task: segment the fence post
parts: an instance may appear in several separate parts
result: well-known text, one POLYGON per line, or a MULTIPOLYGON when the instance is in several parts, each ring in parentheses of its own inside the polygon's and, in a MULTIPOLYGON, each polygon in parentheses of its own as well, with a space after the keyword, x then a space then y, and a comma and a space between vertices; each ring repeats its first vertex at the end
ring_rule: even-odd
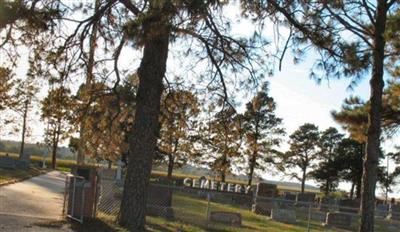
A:
POLYGON ((207 227, 207 229, 209 225, 208 221, 209 223, 210 208, 210 201, 211 195, 210 197, 210 193, 208 190, 207 195, 207 204, 206 215, 207 227))
POLYGON ((308 218, 307 231, 310 232, 311 230, 310 226, 311 214, 311 205, 309 202, 308 214, 308 218))

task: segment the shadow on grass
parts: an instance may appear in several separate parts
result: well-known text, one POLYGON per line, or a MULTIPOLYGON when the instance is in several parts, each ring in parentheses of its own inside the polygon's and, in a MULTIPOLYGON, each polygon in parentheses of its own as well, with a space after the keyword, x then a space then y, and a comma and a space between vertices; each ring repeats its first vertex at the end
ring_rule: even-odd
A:
POLYGON ((74 221, 70 221, 71 225, 71 229, 76 232, 85 232, 89 231, 104 232, 109 232, 124 231, 114 226, 109 224, 101 220, 95 219, 91 219, 93 220, 87 220, 82 224, 79 223, 74 221))
POLYGON ((154 231, 171 232, 175 231, 177 230, 172 230, 166 227, 155 223, 151 223, 147 222, 146 225, 146 229, 149 230, 154 231))
POLYGON ((202 220, 194 220, 190 221, 177 219, 178 220, 167 220, 161 217, 152 217, 152 220, 146 220, 146 228, 150 231, 164 232, 189 231, 196 230, 194 231, 202 230, 200 231, 221 232, 229 232, 233 230, 241 230, 243 229, 247 231, 252 230, 257 231, 257 228, 245 225, 237 226, 223 223, 219 223, 202 220))

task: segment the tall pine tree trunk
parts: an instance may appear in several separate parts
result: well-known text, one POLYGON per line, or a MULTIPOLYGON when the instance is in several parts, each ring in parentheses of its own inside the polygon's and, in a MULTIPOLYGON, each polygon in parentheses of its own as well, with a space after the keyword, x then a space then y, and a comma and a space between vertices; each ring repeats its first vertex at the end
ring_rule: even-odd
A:
POLYGON ((363 166, 362 191, 361 212, 361 221, 360 232, 370 232, 374 231, 374 218, 375 194, 377 175, 377 167, 379 162, 381 126, 382 104, 382 96, 384 84, 383 78, 384 64, 384 57, 385 41, 384 37, 386 22, 387 4, 386 0, 381 0, 377 2, 374 42, 372 76, 370 83, 371 94, 370 99, 371 107, 369 113, 367 139, 366 154, 363 166))
POLYGON ((221 178, 221 182, 225 182, 226 176, 227 167, 228 163, 227 156, 225 153, 223 156, 222 163, 222 165, 220 173, 221 178))
POLYGON ((330 187, 330 182, 328 178, 326 181, 325 192, 325 196, 328 196, 329 195, 330 187))
POLYGON ((362 183, 361 179, 359 179, 356 186, 356 199, 361 199, 362 183))
POLYGON ((167 177, 169 181, 172 181, 172 176, 174 165, 174 156, 172 154, 168 154, 168 164, 167 177))
POLYGON ((53 137, 52 155, 52 168, 53 170, 56 169, 56 159, 58 145, 60 137, 61 131, 61 119, 60 117, 57 121, 56 129, 55 129, 53 137))
POLYGON ((129 136, 130 152, 128 159, 128 164, 120 213, 119 224, 123 225, 131 231, 145 231, 146 202, 147 192, 149 181, 159 128, 159 121, 160 103, 163 86, 162 81, 165 74, 168 52, 169 36, 170 32, 166 25, 165 18, 162 18, 162 12, 155 10, 157 12, 152 12, 151 17, 147 18, 143 25, 145 35, 144 42, 143 57, 138 71, 139 81, 139 86, 136 101, 136 105, 135 120, 133 129, 134 133, 129 136))
POLYGON ((226 177, 225 170, 222 170, 220 175, 221 177, 221 182, 225 182, 226 177))
POLYGON ((24 149, 26 133, 26 125, 28 110, 29 105, 29 101, 27 99, 24 103, 23 114, 22 135, 21 140, 20 152, 19 157, 20 160, 27 160, 29 163, 29 158, 24 155, 24 149))
POLYGON ((354 192, 355 184, 356 183, 352 182, 350 193, 350 199, 353 199, 354 197, 354 192))
POLYGON ((256 162, 256 156, 254 153, 250 161, 250 169, 248 177, 248 185, 251 186, 252 182, 252 180, 254 173, 255 166, 256 162))
MULTIPOLYGON (((86 79, 85 83, 86 91, 90 90, 92 84, 94 79, 93 71, 95 58, 94 59, 95 51, 97 46, 96 42, 97 40, 98 22, 93 22, 92 32, 90 36, 88 61, 87 62, 86 79)), ((85 133, 85 121, 83 116, 83 119, 80 124, 79 134, 80 134, 77 153, 77 163, 80 164, 84 164, 85 162, 84 145, 84 140, 83 136, 85 133)), ((98 12, 100 5, 100 0, 95 0, 95 3, 94 12, 98 12)))
POLYGON ((301 193, 304 193, 305 189, 306 174, 306 168, 303 169, 301 184, 301 193))

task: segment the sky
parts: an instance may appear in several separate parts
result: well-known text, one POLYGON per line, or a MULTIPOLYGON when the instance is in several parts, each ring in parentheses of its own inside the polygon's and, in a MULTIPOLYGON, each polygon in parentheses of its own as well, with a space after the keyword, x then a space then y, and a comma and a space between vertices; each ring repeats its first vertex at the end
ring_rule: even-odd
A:
MULTIPOLYGON (((288 135, 289 135, 301 125, 305 123, 312 123, 318 126, 320 130, 333 126, 343 133, 347 133, 333 119, 330 112, 333 110, 339 110, 345 98, 351 95, 356 95, 365 99, 369 99, 369 90, 368 77, 365 77, 352 91, 348 88, 350 81, 349 79, 335 80, 329 82, 325 81, 319 84, 309 78, 309 71, 313 61, 311 58, 302 63, 294 65, 288 57, 285 61, 281 72, 275 72, 274 76, 269 77, 270 87, 270 94, 277 103, 277 115, 283 119, 284 126, 288 135)), ((393 151, 395 144, 399 145, 400 138, 396 137, 391 140, 384 142, 383 147, 386 152, 393 151)), ((262 176, 268 179, 275 179, 290 180, 286 177, 281 175, 273 176, 265 172, 262 176)), ((349 183, 340 183, 339 188, 347 190, 351 187, 349 183)), ((394 164, 392 161, 389 166, 390 171, 394 169, 394 164)), ((314 181, 310 180, 306 183, 316 185, 314 181)), ((396 197, 400 197, 400 194, 396 193, 390 195, 396 197)), ((285 144, 280 148, 286 150, 288 146, 285 144)), ((379 189, 377 194, 380 194, 379 189)))
MULTIPOLYGON (((357 86, 352 90, 349 89, 350 79, 334 80, 329 82, 325 81, 319 84, 309 78, 309 71, 315 60, 315 56, 311 53, 304 57, 303 61, 295 65, 292 57, 289 52, 283 61, 282 71, 275 70, 274 75, 267 78, 270 84, 270 94, 275 100, 277 104, 276 114, 283 119, 284 126, 288 135, 289 135, 301 125, 305 123, 315 123, 321 131, 327 128, 333 126, 342 131, 339 125, 335 123, 331 116, 331 110, 339 110, 343 100, 351 95, 356 95, 368 100, 369 94, 368 76, 361 80, 357 86)), ((29 142, 37 142, 41 140, 44 127, 43 123, 37 123, 38 115, 32 115, 32 136, 26 139, 29 142)), ((233 34, 246 34, 256 26, 249 22, 244 21, 233 26, 232 31, 233 34)), ((400 138, 398 137, 384 143, 383 147, 386 152, 392 151, 395 144, 400 145, 400 138)), ((265 173, 261 176, 265 178, 277 180, 290 180, 283 175, 273 176, 269 173, 265 173)), ((233 8, 227 8, 227 17, 237 18, 239 13, 233 8)), ((26 65, 23 61, 16 71, 17 75, 23 75, 26 70, 26 65)), ((266 36, 273 38, 276 31, 270 27, 266 27, 265 32, 266 36)), ((6 135, 2 134, 2 139, 10 139, 19 140, 19 135, 6 135)), ((137 61, 128 60, 123 53, 121 60, 130 64, 137 61)), ((350 189, 349 184, 341 184, 339 188, 350 189)), ((285 35, 285 29, 281 27, 280 32, 285 35)), ((283 144, 281 148, 287 150, 287 144, 283 144)), ((391 196, 400 197, 400 194, 393 194, 391 196)), ((392 162, 389 169, 393 169, 394 165, 392 162)), ((308 181, 307 184, 316 184, 312 181, 308 181)), ((271 40, 271 46, 277 44, 271 40)))

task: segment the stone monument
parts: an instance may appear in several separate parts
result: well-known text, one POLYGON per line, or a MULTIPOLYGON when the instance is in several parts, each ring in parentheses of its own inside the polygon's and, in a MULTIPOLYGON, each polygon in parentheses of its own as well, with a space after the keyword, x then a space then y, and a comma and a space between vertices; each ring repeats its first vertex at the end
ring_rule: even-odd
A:
POLYGON ((400 219, 400 206, 393 203, 392 202, 389 206, 389 213, 387 217, 388 219, 393 220, 399 221, 400 219))
POLYGON ((325 225, 328 226, 333 226, 343 228, 349 228, 351 225, 351 221, 352 219, 351 215, 343 213, 336 213, 328 212, 326 217, 326 221, 325 225))
POLYGON ((157 216, 163 217, 167 219, 173 219, 174 215, 172 205, 172 195, 173 195, 171 186, 170 186, 168 181, 165 181, 165 184, 150 184, 148 188, 147 205, 147 213, 148 215, 157 216))
POLYGON ((227 224, 235 226, 241 226, 241 214, 239 213, 228 212, 216 211, 212 211, 209 216, 209 220, 213 222, 215 222, 227 224))
POLYGON ((294 210, 286 209, 272 209, 271 214, 271 218, 274 220, 285 223, 294 224, 296 223, 296 214, 294 210))
POLYGON ((301 206, 308 206, 313 203, 314 203, 316 194, 314 193, 304 192, 306 193, 297 193, 296 196, 296 205, 301 206))
POLYGON ((339 211, 342 212, 352 213, 357 214, 359 210, 360 206, 360 201, 357 199, 341 199, 339 202, 339 211))
POLYGON ((255 192, 254 203, 252 206, 252 211, 258 214, 267 215, 265 216, 270 216, 272 208, 276 208, 276 202, 273 202, 277 192, 277 185, 264 183, 259 183, 258 182, 257 187, 255 192))

